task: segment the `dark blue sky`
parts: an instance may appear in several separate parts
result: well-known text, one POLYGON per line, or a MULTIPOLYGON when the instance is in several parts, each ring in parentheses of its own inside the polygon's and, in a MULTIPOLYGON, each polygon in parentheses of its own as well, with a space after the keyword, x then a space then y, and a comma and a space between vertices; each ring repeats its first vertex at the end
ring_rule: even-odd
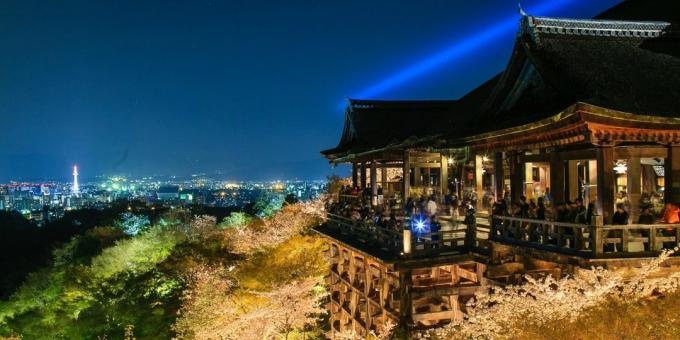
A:
MULTIPOLYGON (((399 83, 391 83, 380 92, 371 89, 415 64, 464 41, 468 44, 497 23, 517 15, 517 2, 502 0, 453 1, 449 0, 277 1, 51 1, 7 0, 0 2, 0 181, 68 177, 71 164, 79 164, 84 178, 102 174, 129 174, 136 175, 209 173, 235 179, 320 178, 333 172, 318 151, 335 146, 341 132, 343 116, 338 104, 345 98, 367 93, 379 98, 413 98, 450 99, 459 97, 504 68, 513 42, 514 26, 478 46, 399 83)), ((570 17, 590 17, 619 2, 614 0, 528 0, 521 3, 528 13, 570 17)))

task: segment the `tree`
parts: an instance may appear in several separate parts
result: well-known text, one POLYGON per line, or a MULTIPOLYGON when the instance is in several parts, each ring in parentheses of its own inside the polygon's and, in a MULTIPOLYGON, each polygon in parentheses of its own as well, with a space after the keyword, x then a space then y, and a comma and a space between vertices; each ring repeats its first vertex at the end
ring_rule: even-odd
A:
POLYGON ((127 235, 134 236, 143 231, 147 229, 151 224, 148 216, 144 215, 139 215, 133 214, 129 212, 121 213, 119 220, 116 224, 127 235))
POLYGON ((286 195, 284 199, 284 204, 287 205, 295 204, 299 202, 299 200, 295 194, 291 193, 290 193, 286 195))

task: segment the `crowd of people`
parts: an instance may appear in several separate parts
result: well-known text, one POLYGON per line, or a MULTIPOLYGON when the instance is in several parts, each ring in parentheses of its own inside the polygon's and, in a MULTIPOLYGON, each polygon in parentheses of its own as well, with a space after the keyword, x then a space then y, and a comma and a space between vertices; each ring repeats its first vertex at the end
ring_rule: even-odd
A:
MULTIPOLYGON (((521 196, 518 202, 511 203, 506 194, 506 198, 497 201, 492 204, 490 214, 500 216, 506 216, 538 220, 582 224, 590 224, 594 223, 593 218, 598 213, 594 203, 590 203, 586 206, 581 198, 551 204, 545 197, 540 197, 536 200, 532 199, 527 200, 526 196, 521 196)), ((660 217, 652 211, 652 206, 642 203, 637 214, 637 220, 632 220, 626 204, 618 201, 615 205, 615 211, 611 219, 611 225, 626 225, 631 223, 642 224, 667 223, 680 223, 675 221, 679 219, 676 215, 680 212, 680 208, 673 204, 667 204, 662 212, 660 217)))
POLYGON ((439 216, 452 216, 456 218, 462 214, 470 212, 474 213, 475 200, 473 195, 461 201, 456 196, 450 193, 444 196, 443 204, 438 201, 436 195, 422 195, 418 197, 408 197, 405 202, 394 194, 387 197, 383 196, 382 186, 377 187, 377 197, 372 197, 372 189, 368 187, 364 189, 344 185, 339 192, 339 199, 330 201, 326 208, 328 212, 334 215, 343 217, 354 222, 362 222, 372 227, 386 228, 395 231, 401 231, 404 227, 404 221, 419 221, 427 227, 425 231, 415 228, 416 232, 423 232, 431 235, 436 233, 440 229, 439 216))
POLYGON ((491 208, 491 215, 507 216, 548 221, 563 222, 585 224, 591 224, 592 218, 596 213, 595 205, 591 202, 586 208, 582 199, 578 198, 573 201, 558 202, 552 205, 550 201, 546 202, 546 197, 540 197, 536 200, 532 199, 527 200, 526 196, 521 196, 518 202, 509 203, 506 194, 506 198, 494 202, 491 208))
MULTIPOLYGON (((378 227, 400 232, 404 227, 404 221, 410 221, 412 216, 417 216, 429 226, 430 232, 438 230, 439 225, 437 218, 442 215, 457 217, 461 215, 473 215, 476 202, 474 195, 470 195, 461 200, 451 193, 444 196, 443 204, 439 203, 434 195, 410 197, 404 202, 396 195, 384 196, 382 186, 377 187, 377 198, 372 195, 373 191, 371 187, 364 188, 343 186, 340 192, 340 199, 331 201, 327 207, 327 211, 355 222, 362 222, 374 227, 378 227)), ((522 195, 518 202, 511 202, 508 191, 502 199, 490 202, 489 213, 493 216, 506 216, 538 220, 591 225, 597 210, 594 203, 585 204, 581 197, 572 201, 554 202, 549 194, 531 200, 522 195)), ((646 224, 663 223, 680 223, 680 208, 671 204, 667 205, 661 217, 653 213, 649 205, 642 205, 636 221, 632 221, 624 203, 617 202, 615 211, 608 224, 619 225, 626 225, 630 223, 646 224)))
POLYGON ((384 197, 382 187, 378 186, 377 191, 378 194, 373 203, 372 188, 368 187, 363 190, 357 187, 343 186, 340 191, 340 195, 339 199, 330 201, 326 208, 329 213, 346 218, 354 222, 362 222, 372 226, 398 231, 403 227, 401 225, 404 218, 403 210, 399 208, 397 199, 393 196, 386 198, 384 197))

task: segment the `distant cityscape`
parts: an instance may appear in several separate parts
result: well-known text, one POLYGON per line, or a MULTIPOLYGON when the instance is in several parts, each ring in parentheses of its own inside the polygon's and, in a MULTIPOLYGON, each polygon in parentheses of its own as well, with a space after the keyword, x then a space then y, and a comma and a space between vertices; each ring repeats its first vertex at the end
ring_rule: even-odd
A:
POLYGON ((78 166, 73 166, 72 180, 67 182, 56 181, 36 182, 12 182, 0 185, 0 210, 16 211, 40 225, 63 216, 66 211, 84 208, 102 209, 119 200, 139 201, 149 204, 156 204, 170 206, 200 205, 216 207, 241 207, 256 202, 260 197, 273 195, 282 199, 287 196, 300 200, 307 200, 316 198, 325 190, 326 182, 321 180, 232 181, 212 178, 202 174, 187 176, 153 176, 136 178, 124 176, 99 176, 92 180, 80 182, 78 166))

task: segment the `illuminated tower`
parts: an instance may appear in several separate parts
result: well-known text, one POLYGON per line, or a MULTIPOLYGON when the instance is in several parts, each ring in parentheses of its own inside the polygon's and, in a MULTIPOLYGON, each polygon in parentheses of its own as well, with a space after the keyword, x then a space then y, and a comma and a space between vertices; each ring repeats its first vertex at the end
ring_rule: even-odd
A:
POLYGON ((73 194, 77 194, 79 193, 78 174, 78 169, 77 165, 74 165, 73 168, 73 174, 72 172, 73 177, 72 192, 73 194))

